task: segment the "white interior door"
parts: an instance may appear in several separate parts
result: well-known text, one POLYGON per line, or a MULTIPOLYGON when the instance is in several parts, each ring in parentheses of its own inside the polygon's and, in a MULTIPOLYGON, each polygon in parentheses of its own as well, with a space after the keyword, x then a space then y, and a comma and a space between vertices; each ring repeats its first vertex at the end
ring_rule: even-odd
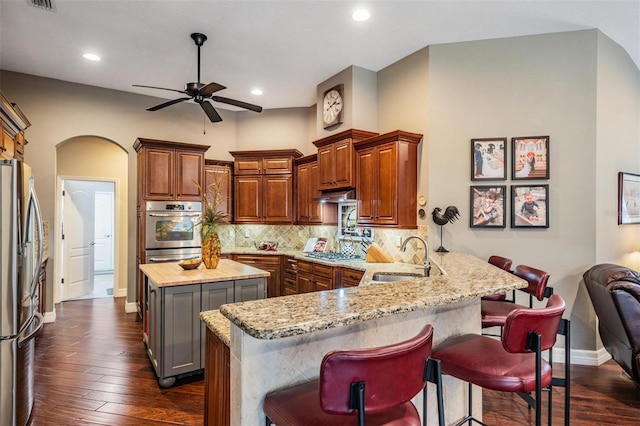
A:
POLYGON ((97 191, 95 194, 95 228, 94 239, 95 243, 94 248, 94 273, 107 273, 113 271, 113 255, 114 251, 113 242, 114 220, 113 216, 114 202, 114 192, 107 192, 97 191))
POLYGON ((94 248, 95 194, 89 182, 66 180, 64 184, 65 194, 63 198, 63 222, 64 238, 63 245, 64 265, 63 276, 64 280, 63 287, 63 300, 76 298, 93 292, 94 278, 94 248))

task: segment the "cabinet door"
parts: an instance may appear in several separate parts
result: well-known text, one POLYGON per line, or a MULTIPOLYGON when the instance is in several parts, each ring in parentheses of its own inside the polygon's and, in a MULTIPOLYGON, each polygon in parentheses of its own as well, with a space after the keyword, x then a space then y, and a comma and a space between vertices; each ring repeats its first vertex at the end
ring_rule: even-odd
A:
POLYGON ((232 212, 233 208, 231 200, 232 188, 233 181, 230 167, 217 165, 205 165, 205 184, 207 199, 211 202, 213 197, 214 187, 213 185, 218 186, 219 190, 218 210, 227 213, 228 217, 227 220, 232 221, 232 212))
POLYGON ((206 339, 205 376, 205 403, 204 424, 207 426, 225 426, 230 424, 230 351, 228 346, 213 332, 207 328, 206 339))
POLYGON ((176 199, 185 200, 200 200, 200 196, 198 186, 203 187, 204 165, 204 154, 198 153, 176 151, 177 168, 176 199))
POLYGON ((345 287, 353 287, 358 286, 364 274, 363 271, 356 270, 348 268, 341 268, 341 279, 340 283, 336 283, 336 288, 345 287))
POLYGON ((314 224, 321 224, 323 221, 323 204, 318 201, 314 201, 314 197, 320 196, 319 183, 319 166, 317 162, 313 162, 309 164, 308 194, 309 202, 309 218, 308 222, 314 224))
POLYGON ((161 346, 161 329, 162 322, 161 311, 161 299, 160 290, 148 279, 144 278, 148 287, 147 292, 148 298, 146 301, 146 309, 145 313, 146 317, 147 337, 147 352, 158 378, 162 375, 160 362, 161 346))
POLYGON ((298 293, 301 294, 310 292, 314 290, 313 278, 313 274, 311 273, 299 271, 298 274, 297 281, 298 293))
POLYGON ((345 188, 354 186, 353 175, 353 150, 351 140, 348 139, 334 144, 335 158, 334 156, 335 178, 334 188, 345 188))
POLYGON ((291 157, 275 158, 267 157, 263 159, 263 173, 268 175, 273 174, 289 174, 293 172, 293 162, 291 157))
POLYGON ((239 222, 256 223, 261 221, 263 215, 262 204, 262 176, 239 176, 235 178, 235 208, 234 212, 235 222, 239 222))
POLYGON ((175 151, 163 149, 147 148, 144 154, 145 158, 144 181, 145 183, 144 198, 151 200, 166 200, 174 198, 175 190, 174 186, 175 180, 175 151))
POLYGON ((234 299, 234 303, 252 300, 263 299, 266 297, 266 282, 265 278, 250 278, 252 279, 236 280, 235 282, 234 299))
POLYGON ((377 153, 377 197, 376 224, 392 225, 397 223, 397 207, 398 201, 397 187, 398 177, 397 144, 391 143, 392 144, 382 145, 376 149, 377 153))
POLYGON ((201 284, 179 286, 162 288, 163 296, 162 304, 164 313, 162 323, 163 329, 163 349, 162 372, 161 378, 168 377, 201 369, 201 321, 199 316, 201 307, 201 284))
POLYGON ((323 190, 332 189, 335 181, 335 176, 334 145, 328 145, 317 149, 319 150, 317 151, 319 170, 319 189, 323 190))
MULTIPOLYGON (((218 310, 223 304, 234 303, 234 281, 225 281, 223 282, 215 282, 202 284, 201 289, 201 306, 200 311, 218 310)), ((201 341, 204 342, 207 328, 204 322, 200 321, 201 333, 200 331, 201 341)), ((201 360, 205 359, 205 352, 206 345, 202 344, 201 347, 201 360)))
POLYGON ((264 197, 263 204, 264 208, 263 223, 293 223, 293 188, 291 175, 273 175, 273 176, 263 176, 263 185, 264 197))
POLYGON ((357 223, 360 224, 374 224, 375 220, 377 197, 376 184, 377 178, 375 150, 370 148, 358 151, 356 167, 357 173, 357 223))
POLYGON ((234 162, 234 171, 236 175, 258 175, 263 173, 263 161, 261 157, 257 157, 251 158, 246 157, 241 159, 236 159, 234 162))
POLYGON ((311 170, 309 164, 299 165, 297 171, 297 223, 308 223, 310 219, 310 197, 309 190, 310 186, 311 170))

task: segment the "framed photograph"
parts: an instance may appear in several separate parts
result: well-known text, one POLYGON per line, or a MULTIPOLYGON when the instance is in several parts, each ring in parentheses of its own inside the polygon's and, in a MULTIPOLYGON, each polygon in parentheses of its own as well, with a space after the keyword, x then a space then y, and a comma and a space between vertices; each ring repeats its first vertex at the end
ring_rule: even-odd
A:
POLYGON ((640 175, 628 173, 620 172, 618 174, 618 224, 640 224, 640 175))
POLYGON ((512 138, 512 180, 530 179, 549 179, 549 136, 537 136, 533 137, 516 137, 512 138))
POLYGON ((507 143, 507 137, 503 138, 471 139, 471 181, 492 180, 506 180, 506 165, 507 143))
POLYGON ((511 228, 549 228, 549 185, 526 186, 524 185, 515 185, 511 187, 511 228))
POLYGON ((472 214, 470 216, 470 228, 505 228, 506 218, 506 203, 505 198, 506 186, 470 186, 470 209, 472 214))

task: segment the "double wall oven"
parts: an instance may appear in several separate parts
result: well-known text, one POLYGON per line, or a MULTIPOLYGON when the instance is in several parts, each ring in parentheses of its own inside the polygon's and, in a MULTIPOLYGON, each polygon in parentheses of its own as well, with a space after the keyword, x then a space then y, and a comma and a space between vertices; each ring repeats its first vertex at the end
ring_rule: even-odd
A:
POLYGON ((145 246, 145 263, 175 262, 200 257, 201 253, 201 236, 197 224, 202 212, 202 202, 178 202, 173 201, 147 201, 145 207, 145 227, 146 231, 145 246))

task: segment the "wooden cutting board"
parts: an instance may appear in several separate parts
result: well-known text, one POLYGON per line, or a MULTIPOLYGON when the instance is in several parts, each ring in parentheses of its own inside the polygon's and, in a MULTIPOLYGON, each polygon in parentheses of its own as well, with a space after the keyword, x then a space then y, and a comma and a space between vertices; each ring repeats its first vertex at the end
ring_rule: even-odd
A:
POLYGON ((366 262, 371 263, 393 263, 393 259, 381 249, 381 247, 374 242, 368 249, 366 253, 366 262))

